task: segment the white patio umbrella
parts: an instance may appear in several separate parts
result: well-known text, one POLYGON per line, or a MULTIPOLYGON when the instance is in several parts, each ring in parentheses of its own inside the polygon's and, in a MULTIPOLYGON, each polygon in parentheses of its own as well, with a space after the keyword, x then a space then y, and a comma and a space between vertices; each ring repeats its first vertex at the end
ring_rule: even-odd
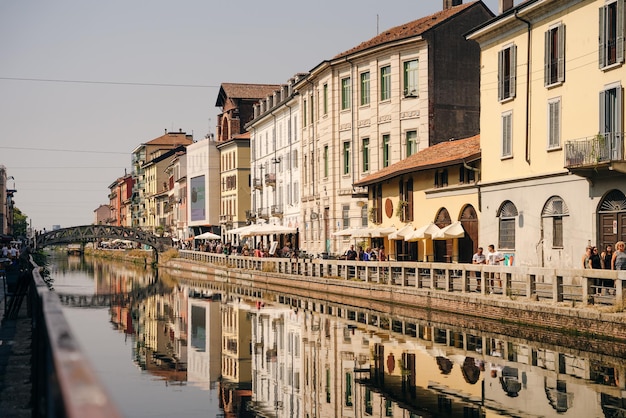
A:
POLYGON ((388 239, 393 240, 399 240, 404 239, 406 235, 413 232, 414 228, 412 224, 408 224, 396 231, 391 233, 388 235, 388 239))
POLYGON ((411 242, 418 241, 424 239, 431 238, 433 234, 437 233, 441 229, 432 222, 431 222, 417 229, 412 233, 404 237, 405 241, 411 242))
POLYGON ((240 237, 256 236, 278 234, 288 234, 296 232, 296 228, 286 226, 270 224, 259 224, 247 230, 240 233, 240 237))
POLYGON ((212 240, 221 239, 221 236, 218 235, 210 232, 206 232, 195 236, 194 239, 208 239, 212 240))
POLYGON ((432 240, 443 240, 457 238, 461 238, 465 236, 465 232, 463 227, 459 221, 456 221, 451 224, 441 229, 432 235, 432 240))
POLYGON ((397 231, 397 229, 393 226, 389 226, 391 227, 381 227, 373 228, 371 231, 371 237, 374 238, 378 238, 388 236, 393 233, 397 231))

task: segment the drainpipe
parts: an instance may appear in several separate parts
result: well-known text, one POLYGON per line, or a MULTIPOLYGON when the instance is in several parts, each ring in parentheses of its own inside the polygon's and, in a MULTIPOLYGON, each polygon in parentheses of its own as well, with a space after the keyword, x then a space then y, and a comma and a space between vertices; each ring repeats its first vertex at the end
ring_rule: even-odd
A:
POLYGON ((530 85, 531 79, 531 23, 528 21, 518 16, 518 10, 516 10, 514 17, 527 25, 527 63, 526 86, 526 114, 525 137, 525 159, 529 166, 531 161, 530 156, 530 149, 531 147, 529 135, 530 115, 530 97, 531 89, 530 85))

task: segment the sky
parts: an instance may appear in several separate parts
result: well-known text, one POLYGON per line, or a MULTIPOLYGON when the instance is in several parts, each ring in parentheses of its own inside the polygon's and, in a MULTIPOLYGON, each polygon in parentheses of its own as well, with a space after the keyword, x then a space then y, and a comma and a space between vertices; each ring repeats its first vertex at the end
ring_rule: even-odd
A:
MULTIPOLYGON (((15 205, 26 215, 31 226, 38 230, 92 224, 99 204, 108 204, 108 186, 131 169, 131 152, 139 145, 162 135, 166 131, 184 131, 199 139, 214 131, 219 110, 215 105, 220 84, 225 83, 284 84, 296 73, 309 71, 320 63, 373 37, 380 32, 441 10, 443 0, 320 0, 306 4, 285 0, 213 2, 204 0, 54 0, 0 0, 0 163, 14 179, 8 182, 8 188, 16 187, 15 205)), ((485 4, 497 15, 499 0, 485 0, 485 4)))

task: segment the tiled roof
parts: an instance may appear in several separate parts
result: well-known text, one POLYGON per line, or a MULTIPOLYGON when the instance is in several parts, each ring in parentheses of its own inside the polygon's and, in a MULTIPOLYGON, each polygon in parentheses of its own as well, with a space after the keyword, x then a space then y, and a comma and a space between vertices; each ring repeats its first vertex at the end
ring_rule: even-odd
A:
POLYGON ((407 173, 447 166, 465 161, 472 160, 480 157, 480 136, 477 135, 472 137, 440 143, 429 147, 407 158, 380 170, 356 182, 354 186, 364 186, 380 182, 407 173))
POLYGON ((159 137, 145 143, 144 145, 187 145, 193 142, 191 135, 188 135, 184 132, 170 132, 172 133, 167 133, 159 137))
POLYGON ((387 30, 373 38, 367 41, 363 42, 357 46, 334 57, 334 59, 340 58, 361 51, 377 46, 407 38, 418 36, 424 33, 466 9, 479 2, 474 1, 445 9, 433 14, 392 28, 387 30))
POLYGON ((265 97, 280 89, 280 85, 260 84, 250 84, 228 83, 221 83, 221 89, 227 97, 238 99, 260 99, 265 97))

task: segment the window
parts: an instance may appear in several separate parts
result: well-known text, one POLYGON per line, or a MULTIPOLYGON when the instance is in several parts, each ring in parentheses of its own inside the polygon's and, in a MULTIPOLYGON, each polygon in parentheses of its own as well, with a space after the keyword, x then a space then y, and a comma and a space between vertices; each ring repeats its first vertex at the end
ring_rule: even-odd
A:
POLYGON ((417 151, 417 131, 407 131, 406 134, 406 156, 408 157, 416 153, 417 151))
POLYGON ((411 178, 405 181, 400 179, 399 186, 399 195, 400 201, 404 202, 404 205, 401 210, 400 219, 403 222, 408 222, 413 221, 413 179, 411 178))
POLYGON ((380 69, 380 84, 381 88, 380 93, 380 101, 390 100, 391 96, 391 66, 385 66, 380 69))
POLYGON ((370 72, 365 72, 360 75, 360 105, 368 105, 370 102, 370 72))
POLYGON ((323 113, 325 116, 328 112, 328 84, 324 84, 323 87, 323 113))
POLYGON ((546 203, 542 211, 542 217, 544 225, 549 226, 548 222, 551 220, 552 224, 552 248, 563 248, 563 219, 565 216, 569 216, 569 211, 564 201, 558 196, 552 196, 546 203))
POLYGON ((369 138, 363 138, 362 141, 362 171, 365 172, 369 171, 369 138))
POLYGON ((600 92, 600 122, 599 131, 604 137, 604 141, 605 145, 601 151, 603 158, 609 158, 612 160, 620 160, 623 158, 622 151, 622 145, 623 119, 622 121, 623 108, 622 101, 623 91, 621 85, 615 85, 600 92))
POLYGON ((342 215, 343 225, 343 229, 345 229, 349 228, 350 224, 349 211, 350 206, 348 205, 342 205, 342 215))
POLYGON ((310 114, 310 121, 313 122, 314 120, 314 99, 312 94, 310 97, 310 104, 309 108, 310 114))
POLYGON ((418 97, 418 60, 416 59, 410 61, 404 62, 404 97, 418 97))
POLYGON ((390 135, 388 134, 384 134, 382 138, 382 150, 383 162, 382 160, 383 167, 385 167, 389 166, 390 162, 390 135))
POLYGON ((475 174, 476 168, 469 164, 466 165, 468 166, 461 166, 459 170, 459 183, 462 184, 470 184, 475 182, 475 174))
POLYGON ((502 114, 501 121, 501 157, 512 157, 512 112, 510 111, 502 114))
POLYGON ((558 24, 545 32, 545 51, 544 74, 544 85, 549 86, 563 82, 565 77, 564 72, 565 68, 564 57, 565 50, 564 25, 558 24))
POLYGON ((608 3, 599 9, 599 20, 600 24, 599 43, 599 67, 602 68, 615 64, 624 62, 624 0, 619 0, 608 3))
POLYGON ((351 105, 351 92, 350 77, 341 79, 341 110, 345 110, 350 109, 351 105))
POLYGON ((434 187, 436 188, 447 187, 448 185, 448 173, 447 169, 442 169, 444 170, 438 170, 435 172, 434 187))
POLYGON ((560 138, 561 124, 561 106, 560 108, 561 101, 560 97, 555 99, 549 100, 548 105, 548 149, 555 149, 560 148, 561 144, 560 138))
POLYGON ((330 146, 326 145, 324 147, 324 152, 323 156, 324 162, 324 177, 327 178, 329 174, 329 159, 328 161, 329 153, 329 147, 330 146))
POLYGON ((499 224, 499 236, 498 247, 501 249, 515 249, 515 220, 518 215, 518 211, 513 203, 509 201, 505 201, 501 206, 498 212, 499 224))
POLYGON ((350 142, 344 142, 343 145, 343 174, 345 175, 350 173, 350 142))
POLYGON ((368 226, 368 205, 366 204, 361 207, 361 226, 366 227, 368 226))
POLYGON ((305 98, 303 101, 303 126, 306 127, 307 125, 307 101, 305 98))
POLYGON ((515 97, 516 91, 516 45, 512 45, 499 51, 498 60, 498 99, 501 101, 515 97))
POLYGON ((382 222, 382 210, 383 206, 382 187, 381 183, 371 186, 372 193, 372 197, 373 205, 371 213, 372 213, 371 218, 372 222, 377 224, 382 222))

